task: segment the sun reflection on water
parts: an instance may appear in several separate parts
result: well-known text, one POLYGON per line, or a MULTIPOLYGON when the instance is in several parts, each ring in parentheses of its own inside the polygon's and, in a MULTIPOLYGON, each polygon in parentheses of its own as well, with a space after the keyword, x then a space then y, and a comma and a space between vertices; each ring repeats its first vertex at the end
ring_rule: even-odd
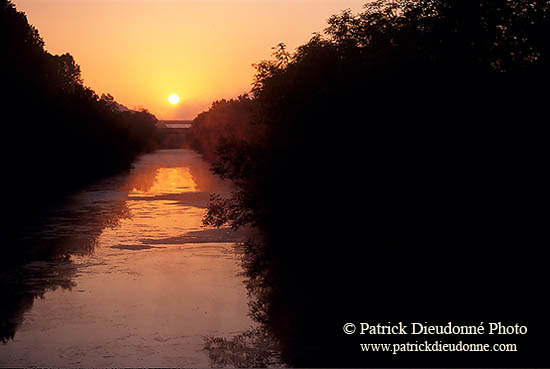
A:
POLYGON ((129 195, 130 198, 135 195, 144 196, 156 196, 166 194, 172 194, 188 192, 195 192, 199 191, 198 186, 191 173, 190 168, 186 167, 181 167, 177 168, 159 168, 156 172, 154 183, 150 188, 133 187, 129 195))
POLYGON ((192 366, 209 367, 208 355, 202 350, 204 334, 212 334, 230 337, 249 328, 253 323, 248 314, 247 296, 237 250, 238 235, 229 230, 214 230, 201 225, 211 191, 222 192, 228 189, 208 171, 208 165, 194 152, 187 150, 158 151, 144 156, 130 173, 102 183, 78 195, 72 208, 62 213, 72 227, 65 227, 57 219, 52 226, 52 232, 59 234, 61 225, 65 231, 64 242, 82 244, 82 235, 90 235, 95 241, 92 254, 72 254, 71 290, 47 291, 44 299, 36 300, 17 333, 17 340, 0 347, 0 365, 17 362, 24 366, 158 366, 163 367, 192 366), (127 209, 124 217, 116 216, 117 222, 107 222, 104 218, 112 217, 111 208, 127 209), (100 223, 95 217, 105 220, 100 223))

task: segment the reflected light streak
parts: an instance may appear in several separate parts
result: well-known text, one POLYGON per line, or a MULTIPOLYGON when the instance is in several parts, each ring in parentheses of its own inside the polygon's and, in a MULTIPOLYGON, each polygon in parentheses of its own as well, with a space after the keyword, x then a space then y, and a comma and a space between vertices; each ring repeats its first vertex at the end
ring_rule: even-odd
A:
POLYGON ((152 186, 146 189, 135 187, 130 191, 129 198, 136 195, 143 196, 156 196, 166 194, 173 194, 191 192, 198 192, 198 186, 195 182, 189 168, 161 168, 156 172, 156 176, 152 186))

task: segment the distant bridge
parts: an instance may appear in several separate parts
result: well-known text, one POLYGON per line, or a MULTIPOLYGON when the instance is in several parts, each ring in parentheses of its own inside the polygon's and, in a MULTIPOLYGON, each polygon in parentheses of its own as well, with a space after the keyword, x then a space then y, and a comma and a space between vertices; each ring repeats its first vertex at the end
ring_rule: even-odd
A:
POLYGON ((158 129, 165 130, 171 130, 167 132, 174 132, 172 133, 179 132, 185 132, 191 127, 192 121, 188 120, 158 120, 157 125, 158 129))
POLYGON ((157 128, 159 133, 162 138, 161 147, 164 148, 181 148, 186 146, 187 142, 187 136, 188 136, 192 121, 186 120, 159 120, 157 123, 157 128))

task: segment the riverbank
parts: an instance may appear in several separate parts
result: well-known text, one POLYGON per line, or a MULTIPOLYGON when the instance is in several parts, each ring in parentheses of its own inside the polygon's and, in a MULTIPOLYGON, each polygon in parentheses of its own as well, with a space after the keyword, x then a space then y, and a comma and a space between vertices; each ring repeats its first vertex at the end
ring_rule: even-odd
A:
POLYGON ((132 162, 141 154, 156 149, 158 142, 156 127, 156 118, 145 109, 133 111, 116 102, 113 96, 107 93, 100 96, 84 84, 80 67, 70 53, 55 55, 46 50, 44 41, 36 28, 29 23, 26 14, 19 11, 10 0, 0 0, 0 46, 5 56, 0 61, 0 72, 2 99, 1 115, 3 123, 1 153, 4 159, 2 169, 4 174, 3 189, 3 207, 7 214, 5 222, 7 245, 1 249, 4 254, 0 267, 24 260, 24 253, 10 246, 29 225, 34 223, 51 207, 57 207, 67 195, 86 185, 129 168, 132 162))

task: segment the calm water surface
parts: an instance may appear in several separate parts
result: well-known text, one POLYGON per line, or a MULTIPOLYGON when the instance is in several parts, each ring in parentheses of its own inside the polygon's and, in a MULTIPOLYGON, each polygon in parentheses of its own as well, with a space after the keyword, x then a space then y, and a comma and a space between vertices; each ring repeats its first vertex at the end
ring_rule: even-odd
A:
POLYGON ((192 366, 205 367, 210 365, 207 352, 203 350, 205 336, 210 335, 230 338, 255 325, 248 315, 247 296, 240 265, 240 242, 244 236, 225 229, 218 230, 203 228, 201 221, 211 192, 223 193, 231 190, 209 172, 207 164, 194 152, 186 150, 164 150, 141 157, 131 172, 95 184, 72 197, 66 206, 49 215, 46 225, 28 231, 27 242, 59 248, 66 257, 54 262, 31 262, 3 277, 14 293, 5 310, 9 313, 3 324, 12 330, 12 337, 4 337, 5 343, 0 345, 0 366, 90 366, 111 367, 192 366))

